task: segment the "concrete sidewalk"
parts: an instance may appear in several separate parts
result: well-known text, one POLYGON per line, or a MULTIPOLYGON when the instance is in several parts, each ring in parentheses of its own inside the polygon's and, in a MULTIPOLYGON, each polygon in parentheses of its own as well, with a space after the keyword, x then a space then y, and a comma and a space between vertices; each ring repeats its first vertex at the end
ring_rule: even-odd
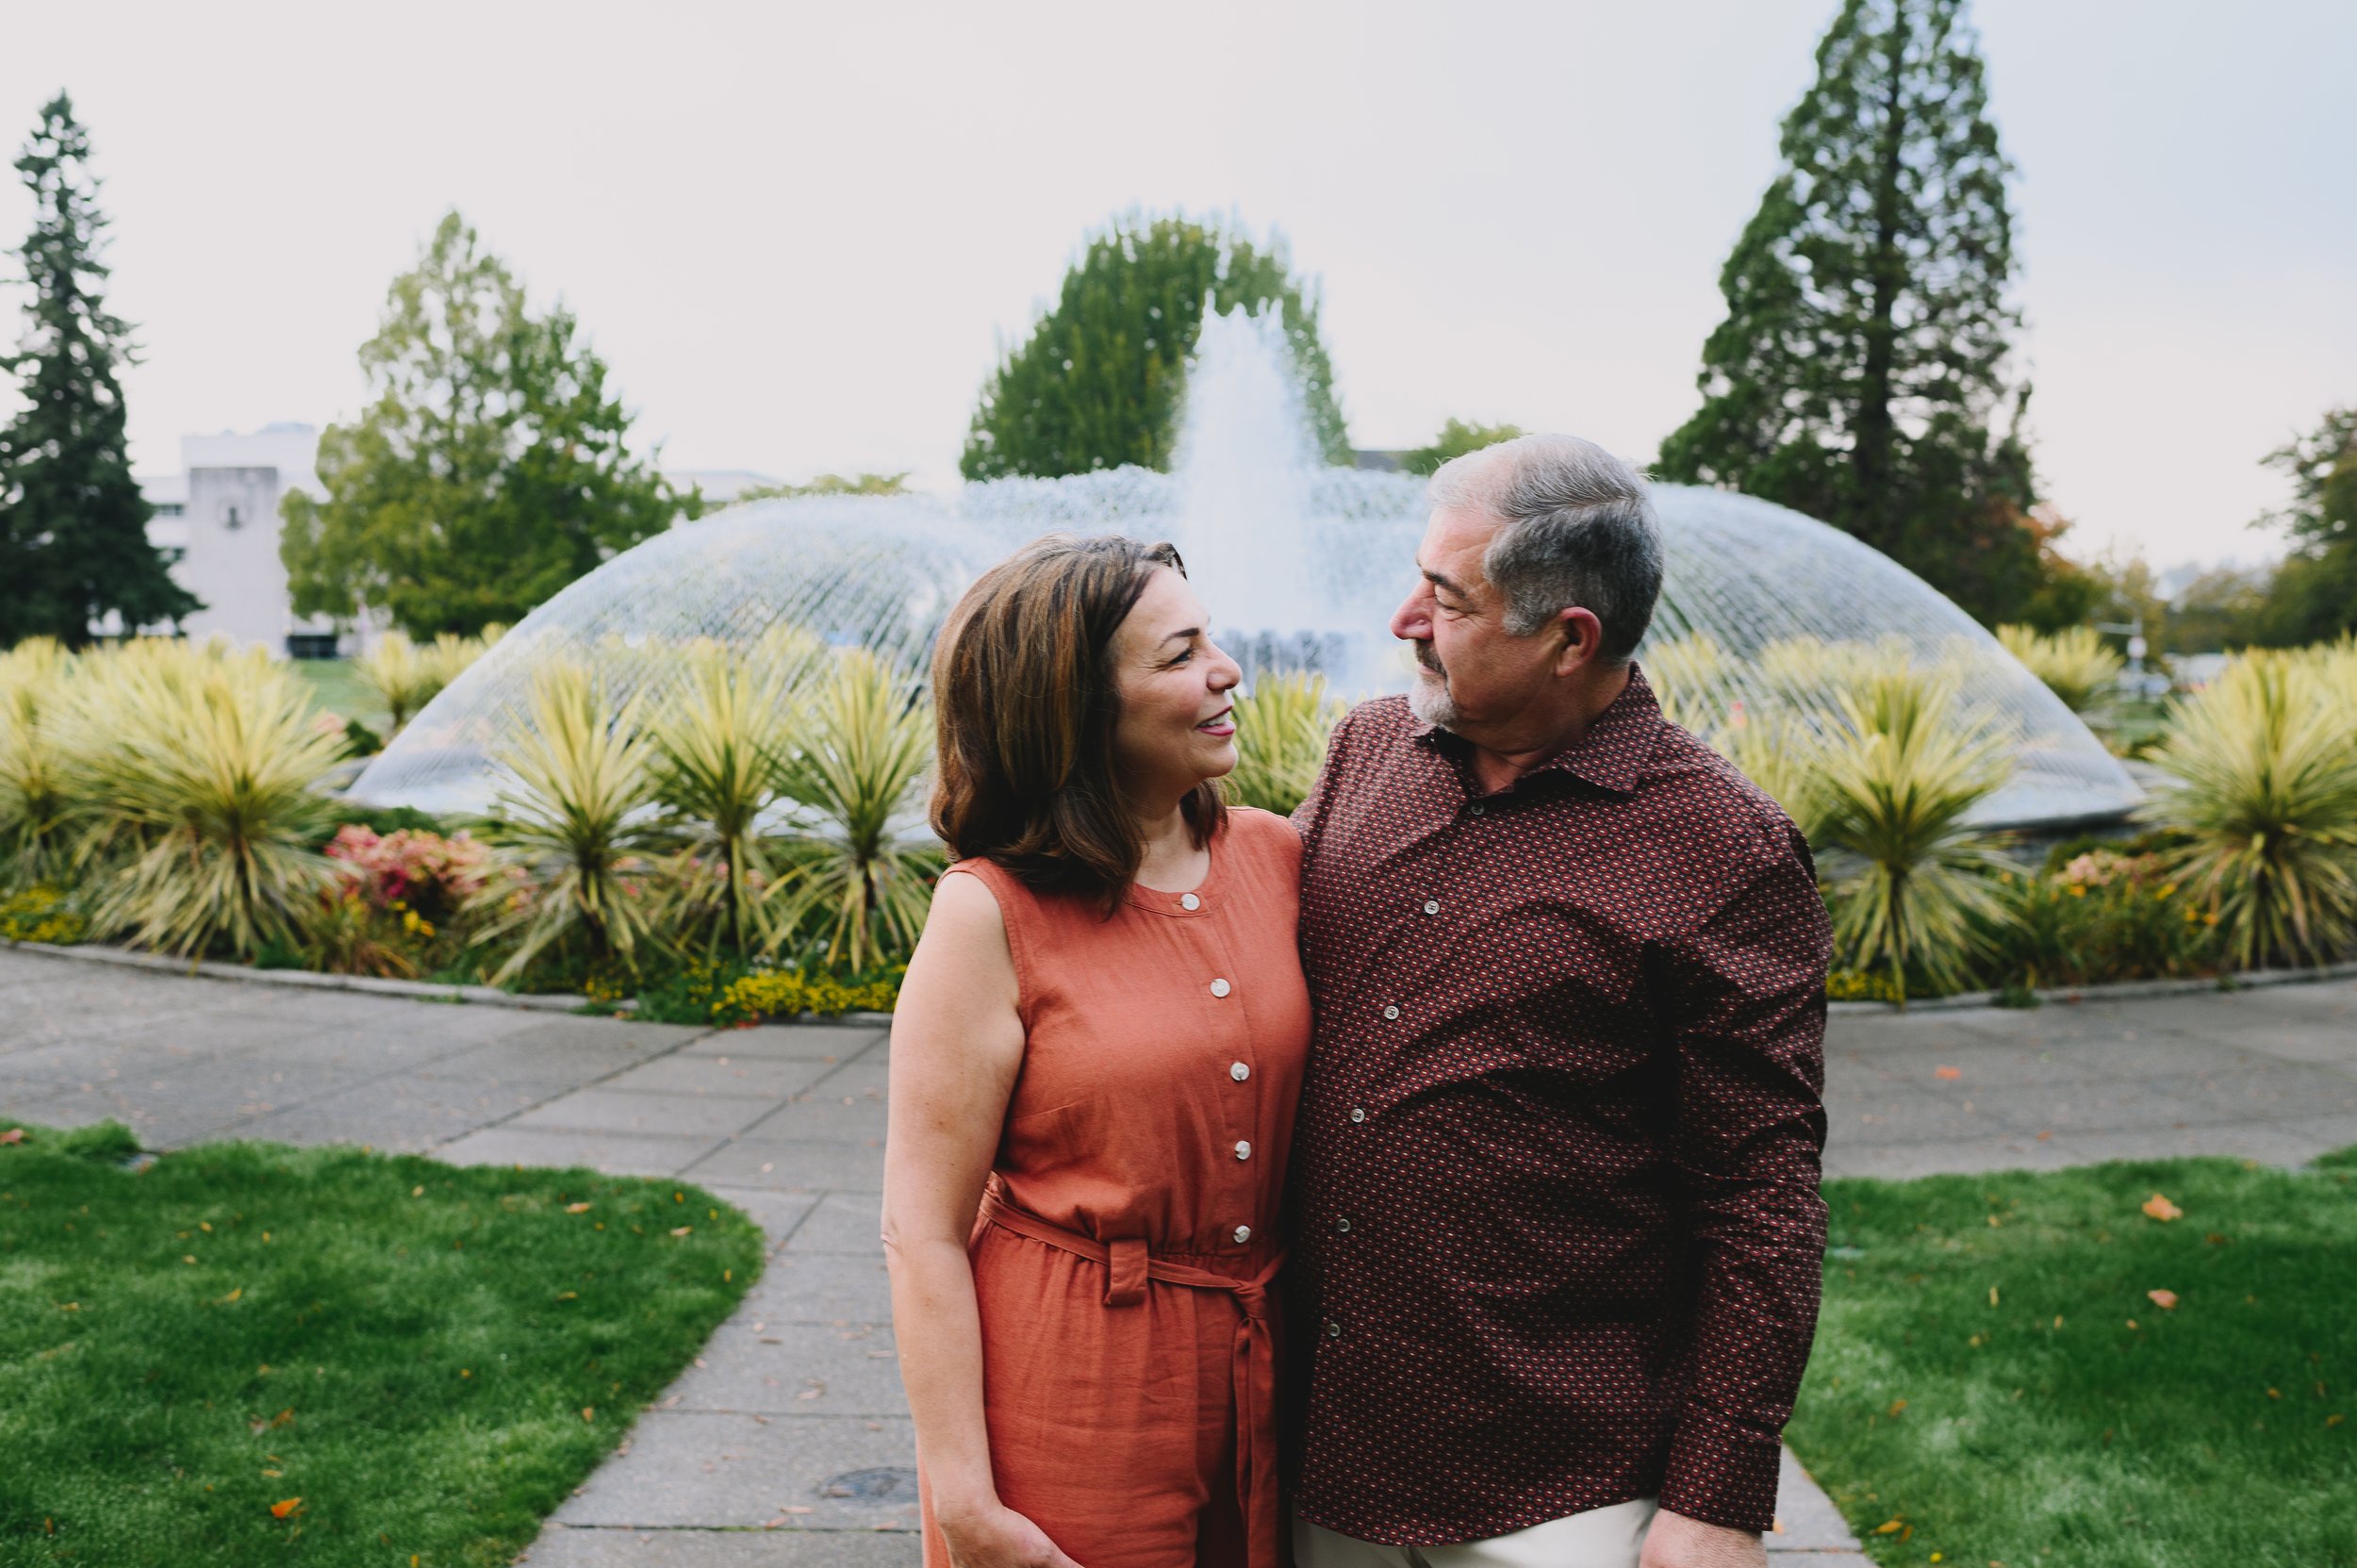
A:
MULTIPOLYGON (((789 1027, 714 1032, 106 969, 0 949, 0 1110, 26 1120, 68 1126, 117 1116, 157 1148, 231 1135, 431 1151, 452 1162, 566 1165, 694 1180, 742 1208, 764 1226, 772 1251, 765 1278, 621 1449, 553 1516, 530 1559, 544 1568, 912 1565, 916 1560, 911 1431, 898 1378, 878 1230, 887 1044, 882 1028, 789 1027)), ((1828 1037, 1828 1174, 1902 1176, 2209 1151, 2292 1163, 2357 1140, 2357 982, 2044 1009, 1837 1017, 1828 1037)), ((1789 1567, 1860 1568, 1865 1560, 1823 1494, 1789 1465, 1774 1554, 1789 1567)))

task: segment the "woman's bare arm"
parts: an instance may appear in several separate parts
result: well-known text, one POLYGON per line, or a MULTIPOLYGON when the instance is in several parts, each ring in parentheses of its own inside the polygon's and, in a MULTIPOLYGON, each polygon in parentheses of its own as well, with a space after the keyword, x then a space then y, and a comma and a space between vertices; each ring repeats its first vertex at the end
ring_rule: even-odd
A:
POLYGON ((1034 1525, 998 1503, 983 1412, 981 1328, 967 1246, 1024 1053, 1016 980, 998 904, 980 879, 967 875, 943 876, 897 1003, 891 1037, 883 1223, 900 1366, 937 1521, 959 1568, 1077 1568, 1034 1525))

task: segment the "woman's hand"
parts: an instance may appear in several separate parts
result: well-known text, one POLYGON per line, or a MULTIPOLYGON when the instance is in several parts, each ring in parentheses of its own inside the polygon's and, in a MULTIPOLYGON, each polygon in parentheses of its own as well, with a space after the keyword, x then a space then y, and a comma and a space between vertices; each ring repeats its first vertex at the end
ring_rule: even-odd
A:
POLYGON ((938 1521, 955 1568, 1082 1568, 1054 1544, 1028 1517, 997 1504, 976 1516, 956 1522, 938 1521))

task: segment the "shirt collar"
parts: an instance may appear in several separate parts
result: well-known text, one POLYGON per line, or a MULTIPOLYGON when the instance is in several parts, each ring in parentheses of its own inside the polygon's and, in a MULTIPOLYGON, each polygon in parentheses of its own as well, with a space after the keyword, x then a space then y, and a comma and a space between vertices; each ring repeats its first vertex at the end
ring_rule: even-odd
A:
MULTIPOLYGON (((1640 667, 1632 661, 1626 686, 1579 737, 1522 776, 1523 781, 1556 773, 1568 774, 1616 794, 1634 794, 1664 721, 1656 700, 1640 667)), ((1419 718, 1412 718, 1409 733, 1415 741, 1436 750, 1459 750, 1468 746, 1462 738, 1419 718)))

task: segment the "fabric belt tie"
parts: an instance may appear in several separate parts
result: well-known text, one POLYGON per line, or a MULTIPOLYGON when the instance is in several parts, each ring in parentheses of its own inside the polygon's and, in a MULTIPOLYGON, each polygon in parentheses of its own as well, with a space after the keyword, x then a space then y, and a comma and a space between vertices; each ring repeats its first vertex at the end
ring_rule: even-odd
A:
POLYGON ((1142 1238, 1124 1238, 1106 1243, 1055 1225, 1008 1202, 994 1181, 984 1195, 981 1218, 989 1224, 1108 1267, 1105 1307, 1113 1309, 1143 1305, 1148 1279, 1193 1289, 1224 1291, 1233 1295, 1242 1312, 1233 1343, 1231 1375, 1236 1411, 1238 1503, 1252 1543, 1249 1568, 1278 1568, 1269 1544, 1281 1538, 1276 1452, 1260 1435, 1261 1390, 1274 1391, 1276 1383, 1276 1340, 1268 1289, 1285 1260, 1280 1249, 1252 1278, 1240 1279, 1153 1257, 1142 1238))

